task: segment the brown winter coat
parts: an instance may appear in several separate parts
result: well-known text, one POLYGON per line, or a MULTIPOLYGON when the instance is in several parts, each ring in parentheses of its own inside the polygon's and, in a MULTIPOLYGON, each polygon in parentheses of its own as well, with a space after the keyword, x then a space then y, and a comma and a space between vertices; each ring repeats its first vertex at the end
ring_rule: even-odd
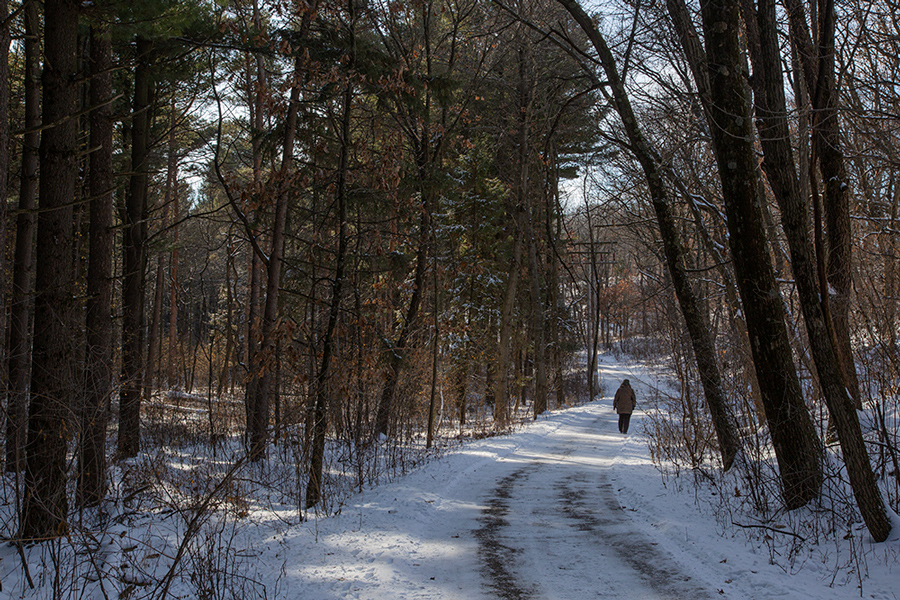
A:
POLYGON ((633 412, 636 405, 636 397, 634 392, 629 383, 623 383, 617 391, 615 395, 613 407, 618 414, 630 414, 633 412))

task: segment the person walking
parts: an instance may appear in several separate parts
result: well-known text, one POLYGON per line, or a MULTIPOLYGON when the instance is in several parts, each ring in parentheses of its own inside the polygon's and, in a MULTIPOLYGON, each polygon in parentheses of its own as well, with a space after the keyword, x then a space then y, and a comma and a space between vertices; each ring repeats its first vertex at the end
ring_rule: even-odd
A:
POLYGON ((615 394, 613 406, 619 417, 618 427, 620 433, 627 434, 631 416, 636 406, 636 397, 628 379, 625 379, 615 394))

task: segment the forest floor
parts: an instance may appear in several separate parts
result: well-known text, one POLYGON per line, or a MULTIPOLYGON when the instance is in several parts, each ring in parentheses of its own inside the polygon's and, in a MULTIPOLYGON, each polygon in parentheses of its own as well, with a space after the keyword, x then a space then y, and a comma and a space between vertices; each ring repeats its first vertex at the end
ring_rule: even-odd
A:
MULTIPOLYGON (((110 526, 91 561, 97 574, 118 561, 118 579, 103 586, 100 577, 86 577, 60 587, 68 575, 57 567, 56 584, 46 568, 55 559, 45 545, 24 549, 33 574, 44 573, 34 590, 26 584, 17 548, 7 545, 0 548, 0 597, 155 598, 234 598, 443 600, 480 598, 570 600, 609 598, 845 599, 850 598, 897 599, 900 594, 900 521, 894 516, 895 529, 888 542, 874 544, 858 523, 844 536, 806 542, 775 521, 749 529, 735 524, 738 512, 721 513, 717 489, 687 473, 663 476, 652 462, 645 430, 650 399, 666 383, 648 368, 604 355, 601 367, 604 397, 592 403, 546 414, 512 434, 465 442, 407 475, 349 497, 330 517, 275 510, 259 498, 238 518, 208 519, 200 544, 191 547, 190 576, 176 578, 166 590, 161 585, 178 544, 145 521, 120 531, 110 526), (610 398, 623 378, 631 379, 639 404, 628 435, 618 433, 610 398), (126 544, 117 540, 151 540, 144 544, 126 544), (133 577, 121 575, 130 563, 133 577)), ((171 519, 173 515, 161 513, 149 521, 171 519)))

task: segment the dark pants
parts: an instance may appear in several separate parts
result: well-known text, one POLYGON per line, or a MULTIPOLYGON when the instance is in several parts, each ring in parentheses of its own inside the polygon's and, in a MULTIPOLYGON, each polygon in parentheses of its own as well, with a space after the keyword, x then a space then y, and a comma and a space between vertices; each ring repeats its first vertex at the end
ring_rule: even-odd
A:
POLYGON ((620 433, 627 433, 630 422, 631 414, 619 414, 619 420, 618 427, 620 433))

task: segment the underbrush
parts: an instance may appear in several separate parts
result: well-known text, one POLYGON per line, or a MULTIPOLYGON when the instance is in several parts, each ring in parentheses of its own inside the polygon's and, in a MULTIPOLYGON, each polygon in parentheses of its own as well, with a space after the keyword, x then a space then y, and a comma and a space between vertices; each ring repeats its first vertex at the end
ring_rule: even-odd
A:
MULTIPOLYGON (((181 598, 233 600, 282 598, 279 582, 263 581, 259 568, 271 571, 272 565, 258 565, 258 539, 276 543, 280 534, 301 523, 340 513, 352 494, 411 472, 464 441, 497 434, 483 414, 464 427, 445 419, 430 448, 426 447, 424 432, 411 426, 390 437, 345 430, 332 432, 327 441, 321 501, 310 510, 304 507, 309 461, 306 428, 303 423, 283 423, 265 458, 254 463, 246 459, 241 402, 216 402, 196 396, 168 393, 145 406, 142 423, 142 452, 135 458, 111 462, 107 497, 102 506, 72 509, 66 536, 40 544, 24 545, 16 541, 23 476, 4 473, 0 501, 0 538, 8 542, 0 551, 0 597, 45 599, 92 598, 148 599, 181 598)), ((523 405, 511 428, 529 419, 529 406, 523 405)), ((302 558, 282 554, 282 571, 302 558)), ((75 498, 74 481, 70 481, 69 498, 75 498)), ((114 440, 110 437, 108 454, 114 454, 114 440)))
MULTIPOLYGON (((819 402, 810 404, 820 440, 824 440, 824 481, 820 496, 815 501, 800 509, 789 511, 783 507, 775 457, 765 422, 754 413, 751 403, 731 380, 732 409, 738 417, 742 451, 729 472, 722 472, 715 436, 696 376, 690 373, 678 378, 689 369, 670 354, 649 354, 643 346, 640 358, 652 368, 669 373, 669 385, 654 387, 644 402, 647 416, 644 423, 651 456, 667 487, 693 495, 698 506, 717 522, 723 536, 741 536, 787 573, 796 573, 806 565, 815 563, 828 574, 829 584, 858 587, 862 595, 870 564, 893 565, 900 559, 900 547, 895 543, 875 543, 868 534, 856 505, 838 444, 828 428, 828 415, 819 402)), ((887 418, 877 419, 877 411, 869 410, 860 413, 864 433, 884 497, 893 510, 897 510, 897 484, 890 467, 889 452, 884 446, 897 441, 897 430, 887 440, 878 426, 879 422, 898 424, 895 399, 894 409, 887 418)))

